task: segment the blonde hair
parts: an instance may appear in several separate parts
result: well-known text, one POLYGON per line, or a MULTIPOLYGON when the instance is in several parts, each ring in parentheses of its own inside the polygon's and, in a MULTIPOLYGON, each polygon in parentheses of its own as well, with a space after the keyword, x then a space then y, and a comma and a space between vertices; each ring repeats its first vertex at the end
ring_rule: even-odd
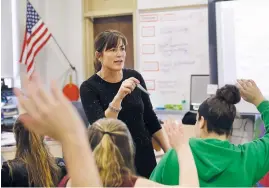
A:
POLYGON ((93 150, 94 155, 99 172, 104 186, 115 187, 121 186, 125 180, 130 180, 132 173, 135 173, 134 166, 134 147, 131 135, 126 125, 122 121, 115 119, 101 119, 90 125, 88 131, 89 141, 93 150))
POLYGON ((21 121, 17 119, 14 125, 13 131, 15 135, 16 143, 17 151, 16 149, 15 159, 8 162, 8 165, 10 169, 10 176, 12 177, 14 171, 19 171, 25 164, 28 175, 28 180, 29 186, 42 187, 54 187, 58 185, 60 178, 61 173, 60 169, 57 165, 55 160, 50 153, 47 148, 43 141, 43 137, 39 136, 32 132, 25 129, 21 121))

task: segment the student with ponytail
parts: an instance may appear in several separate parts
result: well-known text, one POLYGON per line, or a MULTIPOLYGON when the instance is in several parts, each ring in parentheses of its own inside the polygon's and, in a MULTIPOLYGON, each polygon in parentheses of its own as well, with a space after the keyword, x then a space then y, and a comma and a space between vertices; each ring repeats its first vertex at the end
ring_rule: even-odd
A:
MULTIPOLYGON (((143 187, 164 186, 166 185, 159 184, 144 178, 140 177, 135 174, 134 159, 135 153, 133 140, 127 126, 122 121, 115 119, 104 118, 97 121, 88 128, 88 136, 89 140, 100 176, 104 187, 143 187)), ((165 128, 171 145, 179 155, 178 161, 182 169, 182 174, 180 178, 181 182, 180 186, 184 185, 185 187, 194 186, 199 186, 197 173, 193 158, 187 139, 184 140, 183 127, 175 122, 170 121, 165 123, 165 128)), ((69 186, 70 182, 68 177, 64 177, 60 184, 61 187, 69 186)))
POLYGON ((88 128, 88 132, 89 140, 100 175, 102 181, 104 186, 121 187, 119 186, 129 187, 132 181, 132 174, 135 174, 134 165, 134 149, 131 136, 126 126, 122 122, 115 119, 101 119, 88 128))

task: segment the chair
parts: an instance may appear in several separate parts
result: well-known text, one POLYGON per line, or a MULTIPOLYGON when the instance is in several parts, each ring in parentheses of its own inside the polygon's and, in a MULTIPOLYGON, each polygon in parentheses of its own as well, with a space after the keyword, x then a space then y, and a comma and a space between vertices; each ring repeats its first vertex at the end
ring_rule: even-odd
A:
POLYGON ((192 112, 188 111, 184 116, 182 119, 182 123, 188 125, 195 125, 196 123, 196 117, 197 113, 192 112))
POLYGON ((86 115, 84 111, 84 109, 81 102, 79 101, 72 101, 73 106, 76 108, 84 123, 87 128, 89 125, 89 123, 86 115))

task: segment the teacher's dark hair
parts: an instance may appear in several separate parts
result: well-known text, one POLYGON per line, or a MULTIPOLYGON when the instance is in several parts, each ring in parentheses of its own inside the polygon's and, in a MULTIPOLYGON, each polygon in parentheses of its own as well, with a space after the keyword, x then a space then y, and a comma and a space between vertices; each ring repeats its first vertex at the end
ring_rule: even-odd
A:
MULTIPOLYGON (((106 31, 99 33, 95 39, 95 45, 94 43, 95 51, 101 53, 112 48, 116 48, 121 40, 125 47, 128 43, 127 42, 127 38, 120 32, 116 30, 106 30, 106 31)), ((97 72, 101 70, 102 65, 100 61, 96 57, 94 64, 95 72, 97 72)))
POLYGON ((219 135, 224 135, 229 136, 232 132, 232 128, 233 124, 236 114, 236 109, 235 104, 239 103, 241 98, 239 90, 236 86, 232 85, 225 85, 225 86, 217 90, 216 95, 205 100, 200 106, 198 111, 199 115, 198 119, 200 120, 203 115, 204 118, 207 122, 207 129, 208 133, 213 132, 218 134, 219 135))

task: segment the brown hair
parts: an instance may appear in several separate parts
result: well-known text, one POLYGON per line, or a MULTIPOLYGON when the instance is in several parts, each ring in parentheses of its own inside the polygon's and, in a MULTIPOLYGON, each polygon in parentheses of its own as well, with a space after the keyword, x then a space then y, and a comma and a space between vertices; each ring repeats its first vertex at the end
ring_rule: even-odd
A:
POLYGON ((89 141, 93 150, 94 155, 99 172, 104 186, 115 187, 121 186, 125 180, 129 180, 134 172, 134 147, 131 135, 126 125, 122 121, 115 119, 100 119, 88 128, 89 141))
POLYGON ((16 142, 16 146, 17 148, 14 160, 8 162, 11 178, 14 169, 18 170, 24 166, 25 166, 28 174, 28 178, 29 186, 42 187, 55 187, 59 183, 60 177, 60 169, 57 165, 54 158, 50 154, 43 141, 43 137, 37 135, 25 129, 21 121, 17 119, 14 125, 13 131, 14 131, 16 142))
POLYGON ((232 134, 232 130, 233 124, 236 114, 236 110, 235 103, 236 105, 239 101, 240 103, 241 98, 239 90, 235 85, 230 85, 228 84, 217 90, 216 95, 213 96, 207 99, 199 106, 198 112, 199 114, 198 119, 199 121, 203 115, 204 118, 207 122, 207 129, 208 133, 213 132, 218 134, 219 135, 224 135, 229 136, 232 134))
MULTIPOLYGON (((101 53, 112 48, 116 48, 119 43, 119 41, 122 41, 125 46, 127 45, 127 38, 120 32, 116 30, 106 30, 106 31, 99 33, 95 39, 95 42, 94 47, 97 52, 101 53)), ((100 61, 96 57, 94 64, 95 72, 97 72, 101 70, 102 65, 100 61)))

